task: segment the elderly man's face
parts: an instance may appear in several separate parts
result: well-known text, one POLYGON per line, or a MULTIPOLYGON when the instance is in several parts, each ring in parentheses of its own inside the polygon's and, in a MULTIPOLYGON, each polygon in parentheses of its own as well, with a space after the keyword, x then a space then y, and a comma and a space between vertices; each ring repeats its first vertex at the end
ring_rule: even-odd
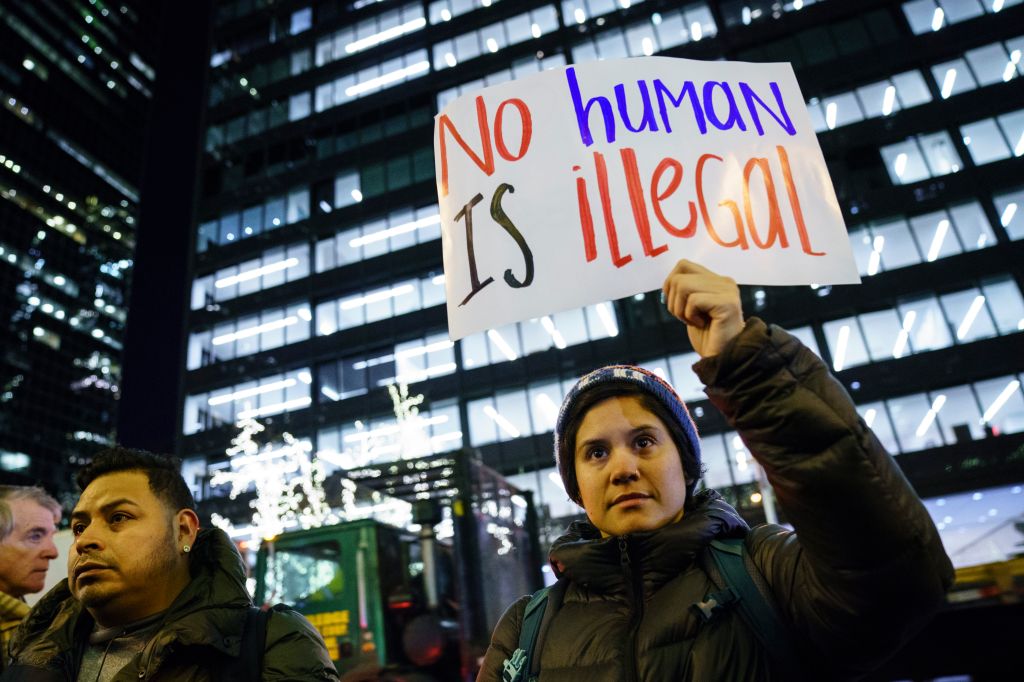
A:
POLYGON ((147 474, 137 471, 123 471, 100 476, 86 487, 71 517, 71 528, 75 537, 68 563, 69 586, 73 595, 87 608, 101 625, 108 626, 130 623, 166 609, 188 581, 187 562, 183 560, 175 514, 150 489, 147 474))
POLYGON ((59 556, 53 539, 60 515, 30 499, 15 499, 8 502, 14 521, 14 530, 0 544, 0 590, 11 596, 20 598, 27 594, 36 593, 43 589, 49 562, 59 556))

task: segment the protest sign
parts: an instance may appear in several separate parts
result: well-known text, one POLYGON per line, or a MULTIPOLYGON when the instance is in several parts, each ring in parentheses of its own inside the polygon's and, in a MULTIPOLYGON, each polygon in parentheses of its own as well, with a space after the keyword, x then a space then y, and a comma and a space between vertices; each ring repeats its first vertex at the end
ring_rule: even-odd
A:
POLYGON ((743 284, 818 284, 860 282, 842 215, 791 65, 700 61, 651 57, 589 63, 561 68, 464 95, 447 106, 435 119, 435 155, 450 336, 455 339, 487 328, 659 288, 672 265, 681 257, 696 261, 743 284))

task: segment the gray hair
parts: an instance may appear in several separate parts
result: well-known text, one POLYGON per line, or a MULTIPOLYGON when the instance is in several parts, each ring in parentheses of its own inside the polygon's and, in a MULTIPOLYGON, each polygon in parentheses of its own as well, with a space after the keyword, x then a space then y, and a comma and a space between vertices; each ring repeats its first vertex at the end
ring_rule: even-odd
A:
POLYGON ((30 500, 54 513, 55 517, 61 513, 61 504, 41 487, 37 486, 26 486, 0 485, 0 542, 4 541, 14 530, 15 520, 9 502, 14 500, 25 499, 30 500))

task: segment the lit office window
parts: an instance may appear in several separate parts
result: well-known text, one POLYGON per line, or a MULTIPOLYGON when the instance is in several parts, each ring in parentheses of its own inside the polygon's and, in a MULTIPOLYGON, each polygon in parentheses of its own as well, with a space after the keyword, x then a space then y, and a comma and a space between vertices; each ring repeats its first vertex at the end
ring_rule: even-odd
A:
POLYGON ((414 384, 428 379, 453 373, 457 368, 453 342, 449 340, 446 333, 438 333, 410 341, 403 342, 374 354, 349 357, 322 365, 318 369, 320 402, 334 402, 362 395, 375 388, 385 387, 395 383, 414 384))
POLYGON ((310 389, 312 378, 308 368, 302 368, 219 389, 206 393, 186 396, 182 433, 188 435, 226 424, 233 424, 240 419, 257 418, 304 409, 311 404, 310 389))
POLYGON ((537 9, 459 36, 436 43, 432 48, 434 69, 439 71, 452 67, 481 55, 495 53, 507 46, 516 44, 540 37, 558 28, 557 16, 552 6, 543 6, 537 9))
POLYGON ((902 452, 913 451, 940 446, 944 444, 941 433, 936 423, 936 417, 944 406, 944 394, 937 392, 933 394, 918 394, 887 400, 886 402, 895 433, 902 452))
POLYGON ((964 59, 956 59, 951 61, 935 65, 931 69, 932 75, 939 89, 941 98, 945 99, 963 92, 976 89, 978 85, 964 59))
POLYGON ((295 11, 291 14, 289 31, 291 35, 296 35, 312 28, 312 8, 307 7, 295 11))
POLYGON ((964 142, 975 164, 980 165, 1008 158, 1011 156, 1011 151, 994 118, 976 122, 960 127, 960 132, 964 142))
POLYGON ((214 363, 226 361, 309 339, 312 316, 308 304, 299 303, 285 307, 266 310, 231 321, 220 323, 211 330, 196 331, 190 334, 187 367, 191 370, 214 363))
POLYGON ((431 24, 436 24, 451 21, 453 18, 477 9, 491 7, 500 0, 435 0, 429 4, 429 19, 431 24))
POLYGON ((288 121, 295 121, 309 116, 311 112, 311 96, 309 92, 303 92, 289 97, 288 121))
POLYGON ((317 457, 328 465, 329 471, 353 469, 368 465, 454 451, 461 447, 463 439, 462 428, 456 400, 433 402, 429 409, 421 409, 415 416, 405 416, 400 420, 392 414, 321 429, 317 438, 317 457))
POLYGON ((1024 187, 994 196, 994 206, 1000 217, 1000 223, 1011 240, 1018 240, 1024 238, 1024 200, 1024 187))
POLYGON ((1024 394, 1022 390, 1021 376, 1012 375, 975 383, 974 387, 977 392, 983 414, 981 420, 984 426, 996 433, 1016 433, 1024 430, 1024 394))
POLYGON ((823 327, 833 362, 834 371, 874 362, 904 357, 913 354, 970 342, 982 338, 1024 330, 1024 299, 1012 278, 1001 278, 980 286, 954 293, 906 300, 894 308, 826 322, 823 327))
POLYGON ((757 477, 756 461, 737 432, 731 431, 722 435, 725 445, 726 455, 731 471, 733 484, 737 485, 754 482, 757 477))
POLYGON ((414 245, 440 239, 440 218, 437 205, 414 209, 406 209, 391 212, 385 217, 339 232, 335 236, 316 242, 316 271, 321 272, 355 262, 404 249, 414 245))
POLYGON ((212 274, 194 279, 192 287, 191 310, 197 310, 216 303, 265 290, 284 283, 304 278, 309 275, 309 247, 304 242, 283 247, 276 247, 265 251, 257 258, 223 268, 212 274))
POLYGON ((298 188, 291 191, 288 195, 271 197, 261 205, 250 207, 241 212, 233 212, 222 216, 218 219, 202 222, 198 231, 196 246, 197 253, 201 253, 209 249, 211 245, 223 245, 247 238, 259 233, 273 230, 285 225, 305 219, 309 214, 309 188, 298 188))
POLYGON ((510 67, 503 68, 482 78, 462 83, 452 88, 438 92, 436 98, 438 110, 442 110, 448 103, 465 93, 470 92, 535 73, 566 65, 565 57, 560 52, 541 58, 530 57, 513 62, 510 67))
POLYGON ((338 331, 415 311, 444 303, 444 276, 429 276, 421 279, 411 279, 393 283, 389 285, 318 304, 316 308, 316 323, 317 335, 329 335, 338 331))
POLYGON ((618 322, 613 305, 607 302, 562 312, 469 335, 461 341, 463 367, 467 369, 508 361, 513 361, 525 355, 544 351, 554 347, 560 349, 590 341, 619 335, 618 322))
POLYGON ((902 109, 913 107, 931 101, 931 96, 923 77, 919 71, 909 71, 894 75, 885 80, 872 83, 847 92, 824 98, 813 98, 807 102, 815 132, 821 132, 866 119, 888 116, 902 109))
POLYGON ((399 8, 395 8, 348 26, 322 38, 317 42, 316 55, 316 65, 320 66, 398 39, 420 30, 426 26, 422 4, 408 4, 399 8))
POLYGON ((857 411, 868 427, 872 429, 879 441, 889 454, 895 454, 900 452, 899 446, 884 401, 857 405, 857 411))
POLYGON ((918 35, 938 31, 949 25, 967 21, 987 13, 997 13, 1003 9, 1020 3, 1022 0, 914 0, 903 4, 903 11, 913 32, 918 35))
POLYGON ((929 178, 957 172, 961 169, 962 163, 947 132, 942 131, 931 134, 914 136, 902 142, 882 147, 880 151, 887 170, 893 184, 910 184, 929 178))

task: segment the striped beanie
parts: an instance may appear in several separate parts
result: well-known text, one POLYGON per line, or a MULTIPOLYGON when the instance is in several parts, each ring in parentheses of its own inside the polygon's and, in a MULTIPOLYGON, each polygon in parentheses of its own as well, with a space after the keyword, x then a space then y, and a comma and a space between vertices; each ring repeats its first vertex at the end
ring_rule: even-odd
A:
POLYGON ((679 450, 684 472, 688 480, 687 497, 691 497, 701 470, 701 447, 696 426, 685 404, 669 383, 642 367, 631 365, 611 365, 593 371, 579 379, 565 397, 558 415, 554 434, 556 463, 565 489, 570 498, 578 504, 582 504, 575 471, 575 458, 568 441, 570 434, 566 433, 577 411, 577 405, 585 394, 601 386, 616 384, 634 387, 656 399, 674 420, 675 424, 667 424, 679 450), (684 442, 678 442, 680 433, 684 442))

